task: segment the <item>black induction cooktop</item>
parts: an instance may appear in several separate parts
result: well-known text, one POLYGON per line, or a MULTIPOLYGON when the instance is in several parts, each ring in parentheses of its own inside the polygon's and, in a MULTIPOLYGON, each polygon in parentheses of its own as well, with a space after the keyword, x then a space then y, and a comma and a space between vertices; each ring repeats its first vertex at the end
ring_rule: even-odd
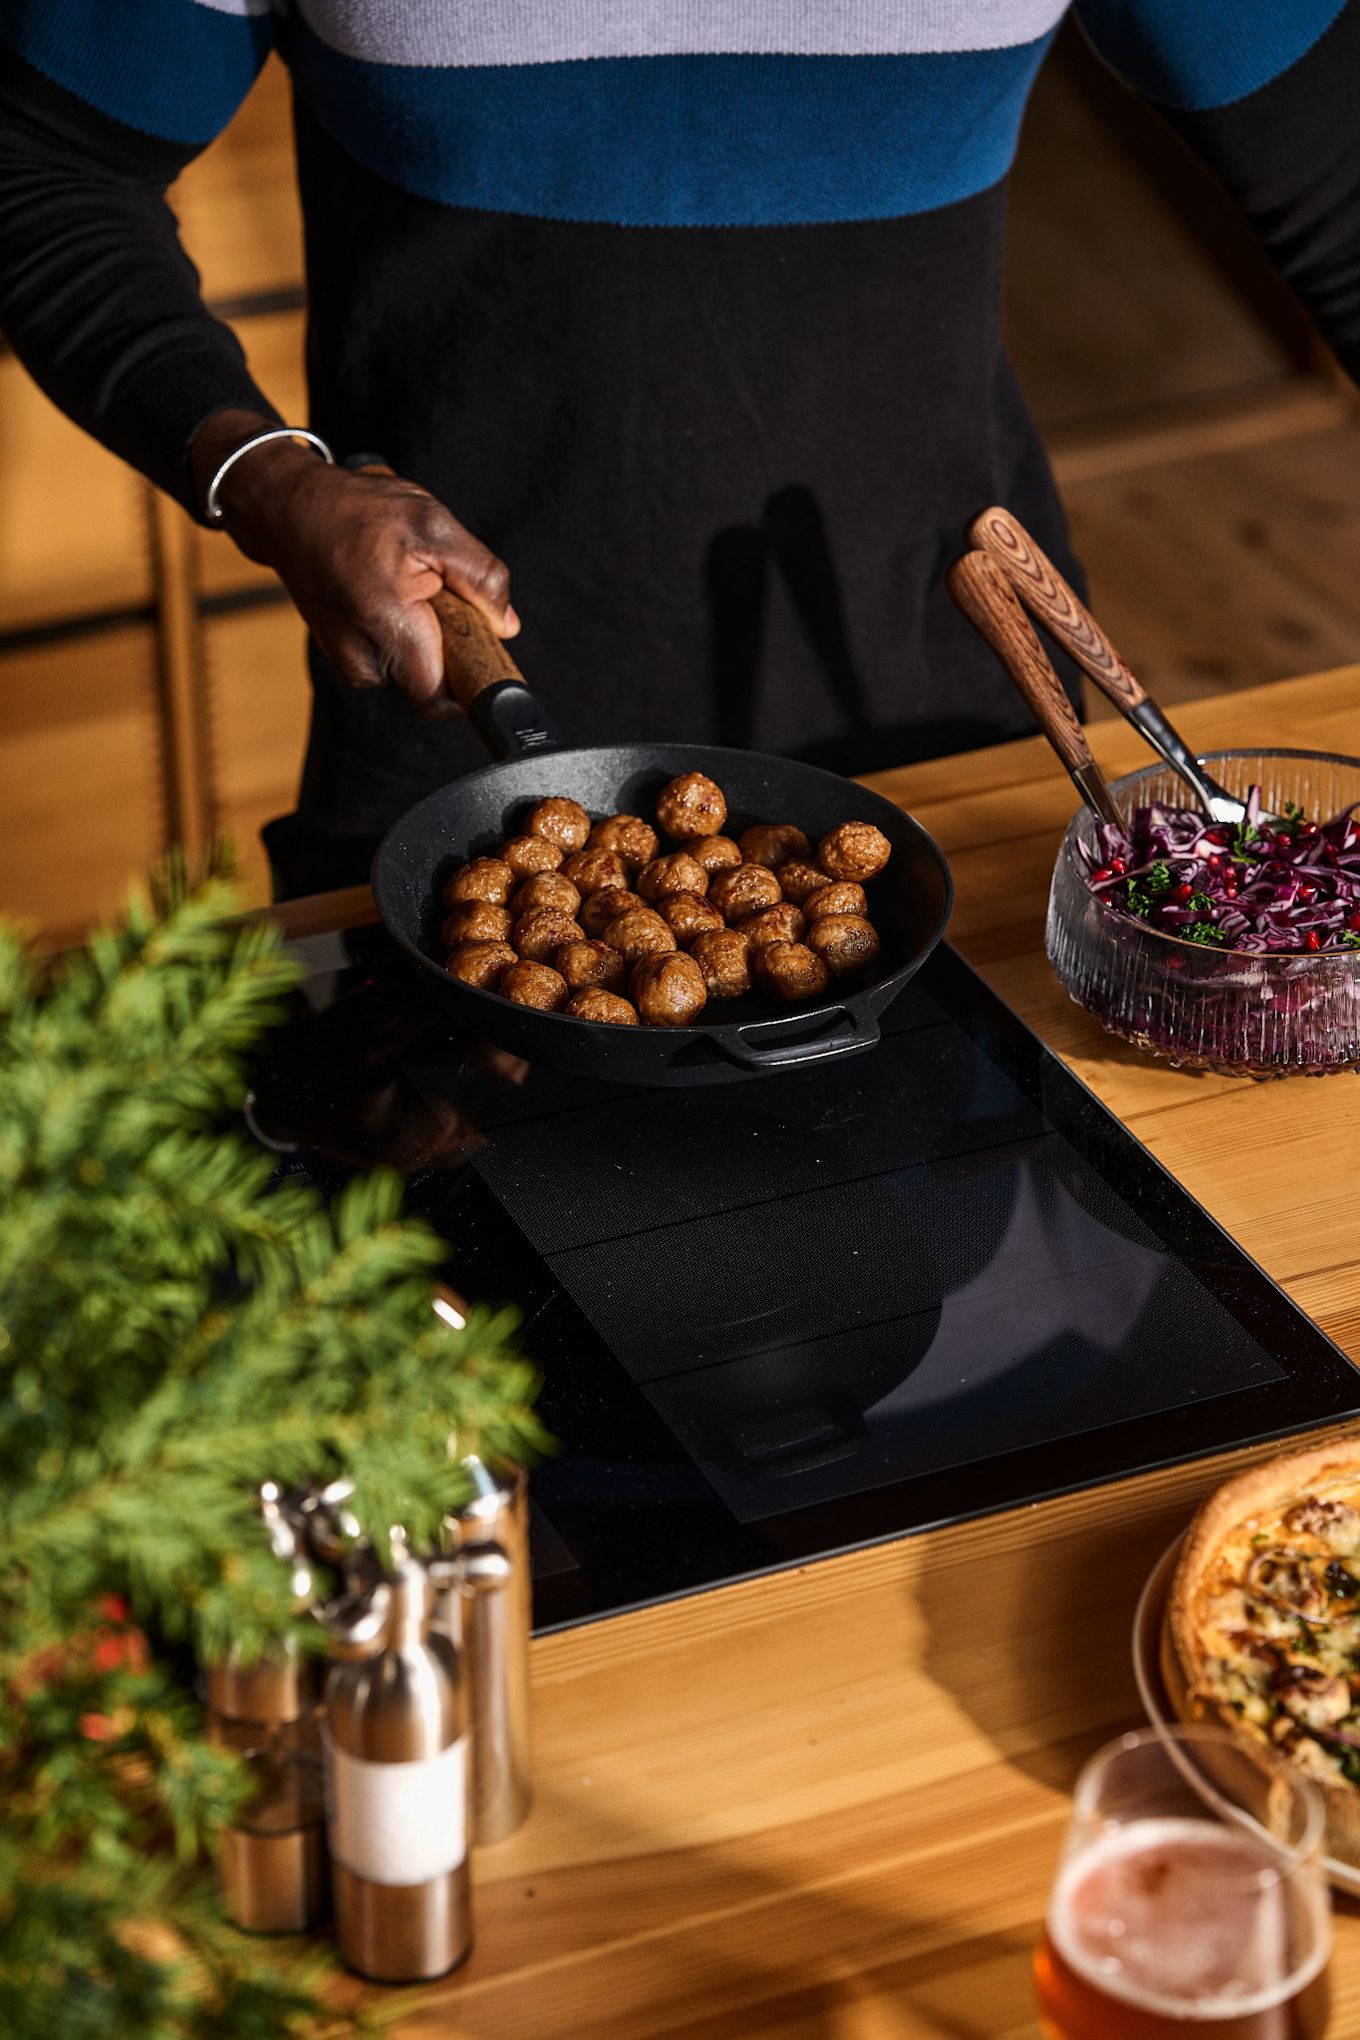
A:
POLYGON ((383 1162, 407 1176, 409 1201, 449 1241, 449 1281, 468 1298, 518 1304, 526 1347, 543 1373, 540 1411, 559 1448, 533 1472, 536 1625, 548 1629, 1360 1412, 1360 1374, 951 950, 940 950, 888 1013, 880 1046, 852 1059, 713 1091, 626 1091, 528 1066, 453 1031, 379 928, 298 944, 309 973, 292 1020, 256 1077, 251 1123, 280 1159, 332 1195, 355 1169, 383 1162))

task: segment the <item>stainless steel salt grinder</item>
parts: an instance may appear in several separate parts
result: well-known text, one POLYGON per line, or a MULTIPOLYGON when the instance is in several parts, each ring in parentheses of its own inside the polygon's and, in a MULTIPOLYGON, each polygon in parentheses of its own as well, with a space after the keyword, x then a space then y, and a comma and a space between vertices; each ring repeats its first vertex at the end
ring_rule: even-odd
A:
MULTIPOLYGON (((242 1755, 252 1778, 253 1794, 235 1822, 222 1833, 219 1860, 224 1912, 237 1927, 264 1933, 298 1933, 319 1924, 330 1911, 320 1769, 319 1721, 321 1669, 315 1657, 299 1650, 295 1637, 286 1634, 252 1661, 244 1663, 236 1647, 202 1671, 205 1740, 242 1755)), ((291 1565, 295 1599, 305 1603, 312 1587, 276 1483, 265 1482, 260 1490, 261 1510, 275 1556, 291 1565)))
POLYGON ((456 1557, 452 1580, 441 1566, 434 1622, 462 1648, 469 1693, 472 1838, 478 1846, 504 1838, 522 1824, 532 1802, 529 1676, 531 1600, 527 1478, 522 1468, 493 1469, 476 1456, 462 1460, 475 1488, 471 1500, 444 1521, 444 1549, 456 1557))
POLYGON ((332 1631, 336 1653, 358 1659, 334 1665, 327 1680, 325 1738, 328 1826, 338 1951, 348 1967, 377 1982, 404 1982, 435 1978, 459 1964, 469 1951, 472 1932, 467 1828, 467 1733, 457 1651, 446 1635, 428 1629, 432 1591, 424 1568, 402 1550, 391 1576, 374 1589, 367 1617, 332 1631))

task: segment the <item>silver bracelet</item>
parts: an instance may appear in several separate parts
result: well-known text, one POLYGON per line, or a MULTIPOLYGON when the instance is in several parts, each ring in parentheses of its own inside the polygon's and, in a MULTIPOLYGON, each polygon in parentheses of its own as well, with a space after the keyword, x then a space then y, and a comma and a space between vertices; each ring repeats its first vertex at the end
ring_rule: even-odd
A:
POLYGON ((204 502, 204 516, 207 523, 222 522, 223 513, 217 499, 220 485, 234 464, 253 449, 269 442, 287 439, 302 441, 312 446, 327 465, 335 465, 333 452, 318 435, 304 428, 281 427, 262 431, 250 437, 232 451, 220 464, 209 483, 204 502))

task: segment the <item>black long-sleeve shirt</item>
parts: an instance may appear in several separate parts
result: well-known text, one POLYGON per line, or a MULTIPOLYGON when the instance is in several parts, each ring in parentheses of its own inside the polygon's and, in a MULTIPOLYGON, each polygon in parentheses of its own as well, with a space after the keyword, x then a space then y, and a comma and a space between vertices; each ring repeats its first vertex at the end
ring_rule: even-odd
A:
MULTIPOLYGON (((855 6, 736 0, 717 10, 682 0, 527 0, 506 9, 309 0, 276 15, 263 0, 0 0, 0 324, 34 375, 69 415, 188 503, 187 443, 204 416, 228 405, 268 410, 231 333, 205 310, 163 194, 176 174, 225 123, 272 44, 293 71, 309 298, 310 422, 341 452, 374 448, 433 491, 511 564, 525 669, 560 721, 584 741, 616 736, 744 743, 859 770, 1018 732, 1027 721, 1004 676, 949 605, 941 580, 970 516, 1003 499, 1072 567, 1047 463, 999 342, 1005 179, 1024 102, 1065 0, 856 0, 855 6)), ((1084 0, 1077 13, 1099 49, 1221 175, 1349 368, 1360 360, 1360 0, 1084 0)), ((301 809, 337 877, 358 869, 375 833, 413 798, 481 759, 467 728, 422 724, 394 694, 350 694, 316 661, 317 697, 301 809)))

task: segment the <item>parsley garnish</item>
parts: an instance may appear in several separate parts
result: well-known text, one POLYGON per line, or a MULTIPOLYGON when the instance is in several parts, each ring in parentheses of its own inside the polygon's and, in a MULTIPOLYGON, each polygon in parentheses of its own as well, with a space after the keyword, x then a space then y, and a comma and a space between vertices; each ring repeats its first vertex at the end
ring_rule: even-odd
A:
POLYGON ((1225 940, 1222 930, 1212 923, 1198 922, 1181 931, 1183 938, 1193 943, 1208 946, 1220 945, 1225 940))
POLYGON ((1192 893, 1186 904, 1188 909, 1202 915, 1212 913, 1213 909, 1213 901, 1210 895, 1201 890, 1192 893))
POLYGON ((1152 895, 1157 895, 1169 890, 1171 883, 1171 871, 1167 862, 1159 861, 1154 863, 1146 874, 1143 882, 1147 892, 1152 895))
POLYGON ((1341 946, 1350 949, 1360 949, 1360 931, 1348 929, 1341 934, 1341 946))

